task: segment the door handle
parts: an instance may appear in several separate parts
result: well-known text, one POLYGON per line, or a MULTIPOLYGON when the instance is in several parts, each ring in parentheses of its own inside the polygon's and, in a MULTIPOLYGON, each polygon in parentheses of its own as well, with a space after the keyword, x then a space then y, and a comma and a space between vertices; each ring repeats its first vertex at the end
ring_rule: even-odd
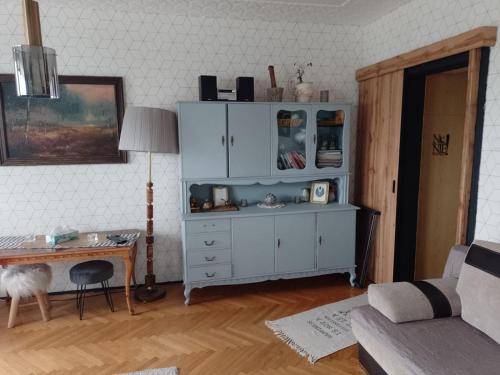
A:
POLYGON ((211 273, 205 272, 205 274, 207 278, 211 278, 215 277, 216 273, 217 272, 213 272, 211 273))
POLYGON ((204 241, 204 244, 207 246, 213 246, 215 242, 215 240, 213 240, 209 242, 208 241, 204 241))
POLYGON ((318 241, 319 239, 319 244, 321 247, 322 243, 322 237, 320 234, 318 241))
POLYGON ((223 147, 225 144, 225 136, 222 136, 221 140, 222 144, 223 147))
POLYGON ((280 248, 280 246, 281 242, 279 238, 278 237, 277 243, 277 247, 280 248))
POLYGON ((234 138, 232 135, 230 138, 230 143, 232 147, 234 144, 234 138))
POLYGON ((317 134, 313 135, 313 144, 316 144, 317 136, 315 135, 317 134))
POLYGON ((395 193, 396 191, 396 182, 394 179, 392 182, 392 192, 395 193))
POLYGON ((212 256, 212 257, 205 256, 205 261, 210 262, 214 261, 216 258, 216 256, 212 256))

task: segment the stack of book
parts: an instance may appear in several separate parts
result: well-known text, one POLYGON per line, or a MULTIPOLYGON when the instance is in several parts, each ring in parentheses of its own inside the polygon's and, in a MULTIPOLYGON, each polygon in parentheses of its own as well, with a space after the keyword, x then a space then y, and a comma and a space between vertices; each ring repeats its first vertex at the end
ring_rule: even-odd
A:
POLYGON ((342 150, 319 150, 317 153, 317 166, 322 168, 325 167, 340 167, 342 164, 342 150))
POLYGON ((303 154, 299 152, 295 151, 288 152, 282 153, 279 155, 279 169, 304 169, 306 164, 306 160, 303 154))

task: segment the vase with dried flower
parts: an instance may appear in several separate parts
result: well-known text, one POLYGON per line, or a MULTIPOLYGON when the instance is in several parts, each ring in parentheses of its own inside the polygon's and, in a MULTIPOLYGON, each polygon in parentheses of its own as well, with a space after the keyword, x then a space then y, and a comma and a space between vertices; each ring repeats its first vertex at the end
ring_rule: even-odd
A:
POLYGON ((306 64, 304 63, 301 64, 297 63, 293 64, 296 70, 295 73, 297 77, 297 81, 295 93, 297 102, 310 102, 314 93, 313 88, 313 82, 304 82, 304 75, 308 67, 312 67, 312 63, 310 62, 306 64))

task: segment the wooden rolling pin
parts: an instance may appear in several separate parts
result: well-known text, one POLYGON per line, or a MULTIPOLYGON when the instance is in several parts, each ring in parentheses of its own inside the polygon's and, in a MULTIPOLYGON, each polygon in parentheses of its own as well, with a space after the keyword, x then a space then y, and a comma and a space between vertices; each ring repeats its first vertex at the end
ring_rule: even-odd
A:
POLYGON ((268 66, 269 73, 271 82, 271 88, 275 88, 277 87, 275 74, 274 70, 274 66, 268 66))

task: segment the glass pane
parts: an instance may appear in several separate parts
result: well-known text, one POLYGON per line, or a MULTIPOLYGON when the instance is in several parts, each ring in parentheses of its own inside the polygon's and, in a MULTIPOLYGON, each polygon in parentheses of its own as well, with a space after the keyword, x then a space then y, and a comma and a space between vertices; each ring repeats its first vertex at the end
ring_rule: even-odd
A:
POLYGON ((277 168, 281 170, 294 169, 304 169, 306 164, 306 139, 307 113, 303 110, 292 111, 280 110, 277 115, 278 137, 278 145, 277 168))
POLYGON ((343 143, 344 111, 329 111, 321 110, 317 112, 316 122, 317 128, 317 140, 316 163, 316 168, 322 168, 331 167, 338 168, 342 166, 343 160, 343 143))

